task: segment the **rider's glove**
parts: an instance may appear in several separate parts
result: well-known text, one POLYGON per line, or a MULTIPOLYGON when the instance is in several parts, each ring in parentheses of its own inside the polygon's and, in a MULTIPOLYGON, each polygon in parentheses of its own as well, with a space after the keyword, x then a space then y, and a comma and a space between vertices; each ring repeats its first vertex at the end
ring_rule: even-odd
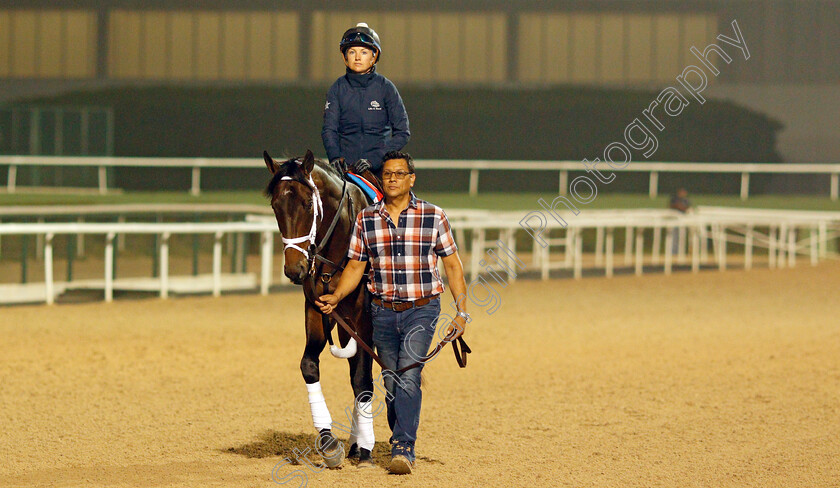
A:
POLYGON ((353 169, 355 173, 360 174, 371 169, 371 163, 366 159, 362 158, 357 161, 354 165, 353 169))
POLYGON ((330 164, 335 168, 342 174, 346 173, 346 167, 345 163, 344 158, 336 158, 332 160, 331 159, 330 164))

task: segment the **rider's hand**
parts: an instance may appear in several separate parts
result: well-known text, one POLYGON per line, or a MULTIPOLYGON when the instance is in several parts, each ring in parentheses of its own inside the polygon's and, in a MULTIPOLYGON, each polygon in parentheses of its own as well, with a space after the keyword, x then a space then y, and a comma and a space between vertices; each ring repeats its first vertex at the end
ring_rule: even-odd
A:
POLYGON ((353 167, 353 173, 360 174, 366 171, 371 169, 371 163, 366 159, 362 158, 355 163, 353 167))
POLYGON ((336 295, 331 294, 327 294, 319 297, 319 298, 315 303, 320 309, 322 313, 329 314, 335 309, 337 305, 340 300, 336 295))
POLYGON ((341 158, 336 158, 330 161, 330 164, 335 168, 343 175, 347 171, 344 158, 339 157, 341 158))

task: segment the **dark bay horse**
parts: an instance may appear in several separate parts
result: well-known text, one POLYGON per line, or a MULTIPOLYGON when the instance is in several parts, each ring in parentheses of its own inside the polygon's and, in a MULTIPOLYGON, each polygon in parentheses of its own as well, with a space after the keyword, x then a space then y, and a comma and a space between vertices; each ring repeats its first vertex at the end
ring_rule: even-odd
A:
MULTIPOLYGON (((277 162, 264 152, 265 163, 273 176, 266 189, 284 242, 284 273, 294 283, 302 286, 305 297, 305 323, 306 341, 300 367, 307 388, 313 422, 319 434, 317 447, 328 467, 339 467, 344 458, 344 446, 331 433, 332 422, 320 385, 319 357, 328 341, 332 344, 332 321, 324 318, 313 302, 320 295, 333 292, 343 269, 356 216, 367 204, 362 191, 353 184, 347 184, 336 169, 315 158, 310 150, 304 157, 277 162)), ((371 355, 360 349, 356 351, 356 344, 344 329, 338 328, 340 348, 333 345, 330 350, 335 356, 348 358, 351 383, 356 400, 349 443, 359 445, 360 462, 370 463, 370 450, 373 446, 373 430, 369 399, 373 390, 371 355)), ((340 303, 336 311, 368 345, 372 343, 372 328, 369 316, 365 312, 365 285, 361 284, 340 303)))

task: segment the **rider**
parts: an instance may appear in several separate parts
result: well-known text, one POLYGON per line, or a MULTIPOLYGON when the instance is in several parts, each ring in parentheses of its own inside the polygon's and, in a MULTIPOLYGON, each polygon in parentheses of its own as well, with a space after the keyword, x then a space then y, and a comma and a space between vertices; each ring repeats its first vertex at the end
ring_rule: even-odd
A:
POLYGON ((390 151, 401 150, 408 142, 410 137, 409 120, 400 94, 392 82, 376 72, 376 64, 381 56, 381 46, 378 34, 365 23, 360 23, 344 33, 339 45, 346 67, 346 74, 337 79, 329 89, 325 106, 322 138, 328 158, 333 165, 340 167, 340 157, 348 164, 355 164, 356 173, 361 173, 370 168, 376 176, 381 176, 384 154, 390 151))

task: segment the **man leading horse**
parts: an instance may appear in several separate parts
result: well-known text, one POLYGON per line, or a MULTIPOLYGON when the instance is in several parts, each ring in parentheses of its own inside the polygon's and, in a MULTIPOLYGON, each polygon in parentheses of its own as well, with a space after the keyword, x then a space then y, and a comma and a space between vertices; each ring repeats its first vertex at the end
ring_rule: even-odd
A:
POLYGON ((397 378, 387 375, 384 380, 388 393, 386 401, 389 425, 392 431, 390 472, 398 474, 409 474, 414 470, 415 448, 422 396, 420 380, 424 357, 431 345, 440 313, 440 294, 445 290, 437 265, 438 256, 442 259, 451 291, 456 303, 457 315, 446 331, 448 342, 461 336, 470 317, 467 313, 466 286, 462 265, 448 219, 442 209, 417 198, 411 190, 416 180, 413 159, 406 153, 394 151, 385 154, 382 170, 383 200, 366 208, 357 215, 351 237, 347 263, 334 292, 320 296, 316 303, 323 313, 331 314, 342 300, 356 290, 370 262, 368 290, 372 293, 371 316, 373 324, 373 341, 384 367, 397 373, 397 378))

